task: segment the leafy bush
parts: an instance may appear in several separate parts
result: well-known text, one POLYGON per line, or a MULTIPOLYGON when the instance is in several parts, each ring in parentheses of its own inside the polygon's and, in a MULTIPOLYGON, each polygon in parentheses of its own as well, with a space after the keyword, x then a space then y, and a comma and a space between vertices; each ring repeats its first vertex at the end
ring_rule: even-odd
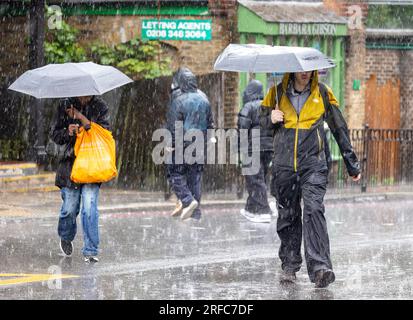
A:
POLYGON ((170 68, 171 59, 164 56, 160 43, 156 41, 150 41, 144 42, 138 39, 134 39, 126 43, 118 44, 112 48, 102 44, 95 44, 91 46, 90 51, 92 60, 101 64, 115 66, 136 80, 141 78, 150 79, 162 76, 172 75, 170 68))
MULTIPOLYGON (((113 66, 118 68, 135 80, 140 79, 150 79, 162 76, 167 76, 172 74, 170 67, 171 59, 163 53, 160 42, 156 41, 148 41, 144 42, 138 39, 134 39, 129 42, 110 46, 100 43, 96 43, 89 46, 81 46, 78 41, 78 37, 79 31, 62 20, 62 25, 60 29, 48 30, 45 43, 45 58, 47 63, 59 63, 72 62, 93 61, 100 64, 113 66)), ((48 9, 48 17, 53 13, 48 9)))
MULTIPOLYGON (((46 63, 54 63, 77 62, 87 61, 86 52, 84 48, 80 46, 77 42, 77 36, 79 31, 67 24, 66 22, 62 21, 61 28, 57 29, 47 29, 46 40, 44 44, 45 48, 45 55, 46 63)), ((48 9, 48 17, 52 13, 48 9)))
POLYGON ((369 8, 367 20, 367 27, 372 28, 399 28, 404 29, 413 28, 413 6, 409 5, 370 5, 369 8))

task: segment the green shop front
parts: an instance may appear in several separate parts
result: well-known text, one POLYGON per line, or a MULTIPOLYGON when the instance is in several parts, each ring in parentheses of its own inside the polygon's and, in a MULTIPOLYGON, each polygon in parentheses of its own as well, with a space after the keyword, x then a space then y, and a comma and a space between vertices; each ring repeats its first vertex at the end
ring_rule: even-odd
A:
MULTIPOLYGON (((324 8, 322 3, 310 3, 296 2, 292 3, 244 1, 240 0, 237 11, 238 19, 238 29, 241 44, 253 43, 260 44, 287 46, 314 47, 334 60, 336 67, 331 69, 320 71, 320 80, 330 86, 338 100, 342 111, 344 107, 345 85, 345 39, 348 33, 347 26, 347 20, 324 8)), ((240 109, 242 105, 241 95, 251 78, 257 79, 263 83, 265 93, 276 80, 277 84, 282 78, 282 74, 241 73, 239 81, 240 109)), ((342 171, 343 167, 338 147, 330 133, 327 131, 330 142, 332 159, 337 162, 337 170, 342 171)))
MULTIPOLYGON (((238 12, 238 31, 240 35, 240 43, 245 44, 250 43, 289 46, 298 46, 313 47, 318 49, 333 59, 336 64, 336 68, 320 71, 320 80, 332 88, 341 106, 344 106, 345 46, 345 38, 347 34, 347 22, 345 18, 338 16, 324 8, 321 3, 288 3, 272 2, 239 1, 238 12)), ((241 73, 240 78, 239 92, 242 93, 248 82, 252 77, 263 82, 265 92, 273 84, 274 74, 253 74, 241 73)), ((276 81, 281 81, 281 75, 275 75, 276 81)))

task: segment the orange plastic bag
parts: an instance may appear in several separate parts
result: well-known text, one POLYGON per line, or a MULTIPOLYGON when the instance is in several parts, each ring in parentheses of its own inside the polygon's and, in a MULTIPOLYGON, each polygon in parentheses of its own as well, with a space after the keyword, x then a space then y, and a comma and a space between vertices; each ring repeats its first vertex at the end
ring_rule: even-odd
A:
POLYGON ((115 141, 111 132, 97 124, 92 122, 90 130, 87 131, 81 128, 77 136, 74 150, 76 158, 72 169, 71 180, 76 183, 100 183, 109 181, 117 176, 116 159, 116 150, 115 141))

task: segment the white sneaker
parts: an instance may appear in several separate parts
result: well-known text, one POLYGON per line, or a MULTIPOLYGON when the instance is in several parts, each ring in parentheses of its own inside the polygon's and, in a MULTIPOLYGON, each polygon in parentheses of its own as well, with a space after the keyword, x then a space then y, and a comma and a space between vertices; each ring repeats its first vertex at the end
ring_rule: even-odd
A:
POLYGON ((176 204, 176 206, 171 215, 173 217, 175 217, 181 215, 183 208, 182 202, 179 199, 176 204))
POLYGON ((250 221, 256 223, 270 223, 271 221, 271 214, 255 214, 248 211, 244 209, 240 209, 240 214, 250 221))
POLYGON ((181 220, 185 220, 191 217, 191 216, 193 212, 198 206, 198 202, 195 200, 193 200, 187 207, 183 208, 181 216, 181 220))
POLYGON ((250 221, 253 221, 254 215, 254 214, 244 209, 241 209, 240 212, 240 214, 250 221))
POLYGON ((93 263, 91 264, 99 262, 99 260, 97 256, 84 256, 84 261, 87 263, 93 263))
POLYGON ((272 214, 275 218, 278 214, 277 206, 275 201, 273 201, 269 203, 269 206, 272 212, 272 214))
POLYGON ((259 223, 271 223, 271 214, 254 214, 251 220, 252 222, 259 223))

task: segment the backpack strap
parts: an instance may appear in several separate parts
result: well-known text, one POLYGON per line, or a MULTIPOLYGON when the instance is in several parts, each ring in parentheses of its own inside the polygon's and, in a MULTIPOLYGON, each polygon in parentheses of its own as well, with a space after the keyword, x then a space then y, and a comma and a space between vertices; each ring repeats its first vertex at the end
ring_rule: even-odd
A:
POLYGON ((325 108, 324 119, 325 119, 327 114, 331 111, 331 105, 329 101, 328 92, 326 85, 320 82, 319 83, 319 90, 322 97, 325 108))

